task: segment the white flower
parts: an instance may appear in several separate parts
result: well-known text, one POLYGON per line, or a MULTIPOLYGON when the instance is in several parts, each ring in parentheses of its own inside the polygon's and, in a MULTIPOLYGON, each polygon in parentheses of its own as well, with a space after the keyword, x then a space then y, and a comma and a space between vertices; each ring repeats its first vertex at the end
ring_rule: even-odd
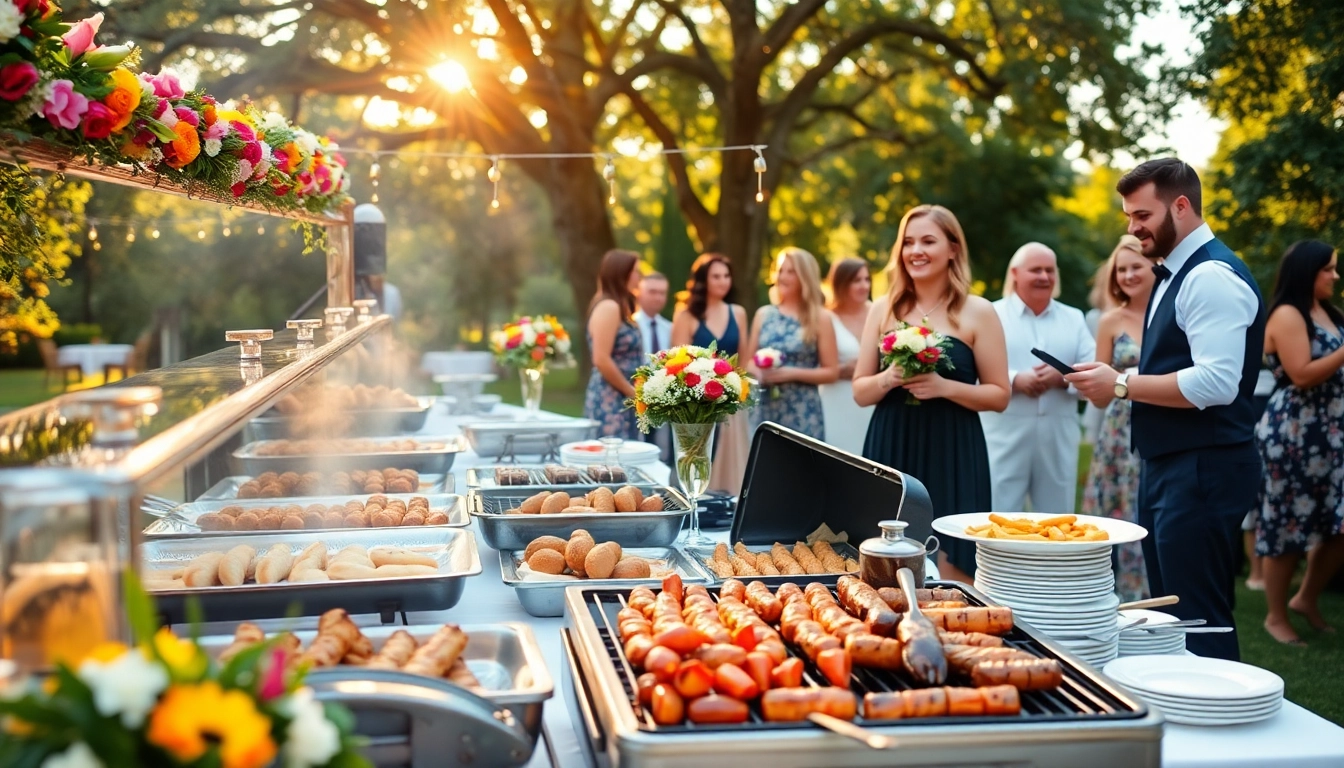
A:
POLYGON ((222 148, 222 141, 218 139, 206 139, 204 143, 204 151, 208 157, 214 157, 218 155, 222 148))
POLYGON ((287 728, 283 753, 286 765, 292 768, 304 768, 326 764, 339 752, 341 747, 339 730, 327 719, 321 704, 315 700, 312 690, 308 688, 300 688, 290 697, 285 707, 292 718, 287 728))
POLYGON ((150 153, 150 164, 153 165, 163 162, 164 156, 161 148, 156 146, 151 148, 150 153))
POLYGON ((247 181, 252 177, 253 170, 253 166, 247 159, 240 159, 234 173, 231 183, 236 184, 247 181))
POLYGON ((530 347, 535 345, 537 338, 537 332, 533 326, 530 324, 522 327, 522 339, 524 345, 530 347))
POLYGON ((179 121, 175 111, 170 104, 162 109, 156 119, 167 128, 172 129, 179 121))
POLYGON ((310 156, 318 149, 319 145, 317 137, 313 134, 306 131, 299 131, 296 136, 295 142, 301 151, 306 156, 310 156))
POLYGON ((722 382, 726 388, 735 393, 740 393, 741 389, 741 378, 737 372, 730 372, 722 378, 722 382))
POLYGON ((49 755, 41 764, 41 768, 105 768, 103 764, 89 746, 83 741, 73 743, 65 752, 49 755))
POLYGON ((25 18, 24 13, 12 2, 0 3, 0 43, 7 42, 18 35, 25 18))
POLYGON ((670 387, 676 383, 676 379, 662 370, 653 373, 645 382, 643 386, 643 393, 646 401, 652 403, 662 402, 667 395, 670 387))
POLYGON ((714 358, 697 358, 687 365, 684 370, 702 377, 712 377, 714 374, 714 358))
POLYGON ((262 117, 260 122, 262 130, 267 132, 288 127, 285 117, 273 111, 267 111, 262 117))
POLYGON ((77 674, 92 690, 96 709, 104 716, 119 714, 123 725, 131 729, 139 728, 156 703, 160 694, 168 686, 168 676, 162 666, 148 660, 141 651, 132 649, 106 664, 89 659, 81 664, 77 674))
POLYGON ((571 349, 571 341, 568 337, 563 339, 558 339, 555 344, 555 348, 560 355, 564 355, 569 353, 571 349))

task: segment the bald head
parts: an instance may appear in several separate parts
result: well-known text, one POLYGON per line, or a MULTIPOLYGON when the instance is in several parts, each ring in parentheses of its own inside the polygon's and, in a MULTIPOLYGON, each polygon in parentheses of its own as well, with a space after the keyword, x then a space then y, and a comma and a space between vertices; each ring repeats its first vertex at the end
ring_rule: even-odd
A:
POLYGON ((1004 297, 1015 294, 1038 314, 1047 307, 1051 299, 1060 296, 1060 288, 1058 280, 1056 254, 1047 246, 1038 242, 1029 242, 1020 247, 1011 258, 1004 284, 1004 297))

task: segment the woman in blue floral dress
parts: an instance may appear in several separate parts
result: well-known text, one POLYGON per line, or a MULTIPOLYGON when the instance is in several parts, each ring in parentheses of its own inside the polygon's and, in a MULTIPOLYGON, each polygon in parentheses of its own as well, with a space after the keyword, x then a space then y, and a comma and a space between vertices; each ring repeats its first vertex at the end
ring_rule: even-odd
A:
MULTIPOLYGON (((1131 235, 1124 235, 1108 260, 1109 269, 1102 272, 1102 289, 1115 306, 1100 318, 1097 333, 1097 360, 1122 371, 1138 365, 1146 311, 1155 280, 1151 261, 1142 255, 1140 240, 1131 235)), ((1082 506, 1082 513, 1136 522, 1140 463, 1130 444, 1131 400, 1116 397, 1106 408, 1096 435, 1082 506)), ((1123 602, 1147 598, 1149 593, 1141 543, 1135 542, 1115 547, 1116 590, 1123 602)))
POLYGON ((585 417, 599 421, 598 436, 640 440, 635 412, 625 406, 625 399, 635 396, 631 379, 635 371, 644 361, 641 333, 633 320, 635 306, 634 291, 639 282, 638 255, 630 251, 612 250, 605 254, 599 270, 598 287, 589 309, 587 337, 593 365, 585 396, 585 417))
POLYGON ((1288 611, 1300 614, 1318 631, 1331 630, 1318 610, 1318 597, 1344 562, 1344 371, 1344 313, 1330 304, 1338 278, 1336 249, 1318 241, 1301 241, 1288 248, 1281 261, 1266 330, 1265 351, 1277 385, 1256 432, 1265 474, 1256 523, 1256 553, 1262 555, 1268 611, 1264 627, 1278 642, 1304 646, 1291 623, 1288 611), (1303 553, 1307 553, 1307 572, 1294 597, 1287 598, 1291 582, 1303 553))
POLYGON ((839 366, 834 327, 829 311, 825 309, 818 264, 811 254, 799 248, 790 247, 782 250, 776 258, 772 270, 771 304, 760 308, 753 319, 751 335, 742 356, 752 373, 761 383, 760 399, 753 415, 754 424, 771 421, 820 440, 825 440, 825 429, 819 385, 837 381, 839 366), (773 348, 783 354, 782 366, 762 370, 754 366, 753 355, 763 348, 773 348))

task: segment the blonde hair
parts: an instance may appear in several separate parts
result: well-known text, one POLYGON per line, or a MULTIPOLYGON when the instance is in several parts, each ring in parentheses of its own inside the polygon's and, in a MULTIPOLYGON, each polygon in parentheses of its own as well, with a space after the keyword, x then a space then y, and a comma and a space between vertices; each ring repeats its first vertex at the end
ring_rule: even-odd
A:
MULTIPOLYGON (((1111 307, 1125 306, 1129 304, 1130 298, 1122 289, 1116 277, 1116 272, 1118 265, 1118 256, 1123 250, 1128 250, 1146 259, 1142 251, 1141 241, 1133 235, 1126 234, 1121 236, 1117 245, 1103 266, 1105 273, 1105 277, 1097 282, 1104 283, 1104 288, 1111 307)), ((1098 292, 1094 287, 1094 293, 1098 292)))
POLYGON ((884 271, 889 285, 887 312, 892 318, 899 319, 915 306, 914 285, 901 257, 906 232, 911 221, 927 216, 940 228, 954 248, 955 253, 949 264, 949 279, 947 313, 952 326, 959 328, 959 316, 970 292, 971 272, 967 246, 963 230, 955 215, 942 205, 918 205, 909 210, 901 220, 889 262, 884 271))
MULTIPOLYGON (((808 342, 815 341, 820 321, 820 316, 825 300, 821 285, 820 270, 817 260, 810 252, 797 247, 786 247, 777 254, 772 272, 777 271, 780 260, 787 260, 793 268, 799 281, 801 309, 799 320, 803 330, 803 339, 808 342)), ((779 304, 778 290, 773 284, 769 291, 772 304, 779 304)))
MULTIPOLYGON (((1058 261, 1057 257, 1053 250, 1041 243, 1033 241, 1020 246, 1011 258, 1006 271, 1003 286, 1003 299, 1015 294, 1016 281, 1012 271, 1023 263, 1030 253, 1037 248, 1043 249, 1058 261)), ((1061 282, 1056 274, 1055 285, 1052 294, 1052 299, 1057 299, 1061 294, 1061 282)))

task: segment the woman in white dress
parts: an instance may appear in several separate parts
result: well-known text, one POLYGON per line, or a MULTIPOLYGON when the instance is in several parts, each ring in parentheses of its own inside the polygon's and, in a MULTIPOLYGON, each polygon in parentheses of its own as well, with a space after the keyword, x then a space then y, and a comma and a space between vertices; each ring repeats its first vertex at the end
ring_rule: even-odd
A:
POLYGON ((820 386, 826 432, 826 442, 853 454, 861 456, 873 407, 859 407, 854 400, 851 381, 860 351, 859 339, 870 310, 871 277, 866 262, 852 257, 838 260, 832 264, 827 280, 828 303, 835 331, 841 376, 837 382, 820 386))

